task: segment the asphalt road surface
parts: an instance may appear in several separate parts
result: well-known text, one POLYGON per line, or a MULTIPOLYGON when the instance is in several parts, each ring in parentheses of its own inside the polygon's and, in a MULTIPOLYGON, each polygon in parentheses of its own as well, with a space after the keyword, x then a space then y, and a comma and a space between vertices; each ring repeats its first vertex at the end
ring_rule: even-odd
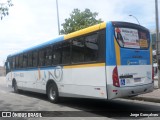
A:
MULTIPOLYGON (((54 118, 63 120, 72 119, 76 119, 74 118, 81 120, 101 120, 112 119, 116 119, 123 117, 132 118, 136 118, 134 117, 130 117, 130 114, 136 114, 140 115, 140 113, 145 114, 149 114, 156 115, 160 116, 160 104, 158 103, 147 102, 134 100, 120 99, 106 101, 89 99, 84 99, 66 98, 62 98, 62 101, 58 104, 54 104, 49 102, 46 95, 35 93, 30 92, 22 91, 19 93, 14 93, 12 89, 7 87, 3 77, 0 77, 0 111, 19 111, 17 112, 33 111, 38 112, 38 111, 50 114, 55 115, 54 117, 47 117, 44 119, 50 119, 52 120, 54 118), (52 112, 55 111, 57 112, 52 112)), ((34 119, 32 118, 15 118, 16 120, 20 120, 24 119, 27 120, 34 119)), ((145 119, 146 117, 142 116, 139 118, 145 119)), ((158 119, 157 117, 153 117, 150 119, 158 119)), ((0 118, 0 120, 3 119, 5 118, 0 118)), ((40 119, 42 118, 38 118, 36 119, 40 119)))

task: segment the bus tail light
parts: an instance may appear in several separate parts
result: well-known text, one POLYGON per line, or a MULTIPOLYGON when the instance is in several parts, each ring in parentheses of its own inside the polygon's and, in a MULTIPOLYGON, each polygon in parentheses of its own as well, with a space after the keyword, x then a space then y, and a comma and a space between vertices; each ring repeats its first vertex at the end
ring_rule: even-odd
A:
POLYGON ((120 87, 119 81, 118 74, 117 66, 116 66, 113 71, 112 77, 113 81, 113 85, 117 87, 120 87))

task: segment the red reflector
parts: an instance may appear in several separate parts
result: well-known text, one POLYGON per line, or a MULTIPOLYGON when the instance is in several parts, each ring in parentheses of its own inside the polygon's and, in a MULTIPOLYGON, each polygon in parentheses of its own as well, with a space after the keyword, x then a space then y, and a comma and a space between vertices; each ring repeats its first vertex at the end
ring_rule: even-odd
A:
POLYGON ((113 81, 113 85, 117 87, 120 87, 119 80, 117 67, 115 67, 113 71, 112 77, 113 81))
POLYGON ((113 90, 113 92, 117 92, 117 90, 113 90))

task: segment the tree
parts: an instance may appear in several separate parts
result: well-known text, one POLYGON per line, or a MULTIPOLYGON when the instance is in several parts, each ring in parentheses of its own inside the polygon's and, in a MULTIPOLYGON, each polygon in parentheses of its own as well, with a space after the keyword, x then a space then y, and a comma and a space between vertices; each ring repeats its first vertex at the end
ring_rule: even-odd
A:
POLYGON ((102 20, 100 19, 97 20, 96 17, 98 14, 97 12, 92 13, 89 9, 84 9, 86 10, 82 12, 78 9, 74 9, 72 13, 70 14, 70 18, 66 19, 65 18, 65 23, 62 24, 63 28, 60 32, 62 34, 67 34, 81 29, 97 24, 102 22, 102 20))
MULTIPOLYGON (((2 2, 0 1, 0 19, 2 20, 4 16, 9 15, 9 7, 13 6, 13 4, 12 4, 12 0, 5 0, 5 2, 2 2)), ((4 1, 4 0, 3 0, 4 1)))

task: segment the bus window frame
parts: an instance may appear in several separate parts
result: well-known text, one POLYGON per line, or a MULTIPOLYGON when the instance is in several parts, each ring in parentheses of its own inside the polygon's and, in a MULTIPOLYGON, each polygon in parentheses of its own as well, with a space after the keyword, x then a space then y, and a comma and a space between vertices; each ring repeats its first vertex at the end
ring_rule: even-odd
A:
POLYGON ((144 27, 133 23, 121 22, 113 21, 112 24, 113 25, 114 39, 116 39, 116 41, 118 44, 120 48, 127 49, 144 50, 149 50, 149 49, 151 45, 151 40, 150 33, 148 29, 144 27), (139 31, 143 31, 143 32, 147 33, 147 37, 148 37, 147 41, 148 43, 148 47, 146 48, 134 48, 122 47, 117 40, 115 36, 115 29, 116 27, 121 28, 127 28, 134 29, 138 30, 138 37, 139 35, 139 31), (149 39, 149 43, 148 41, 149 39))
POLYGON ((116 41, 118 44, 120 48, 126 49, 130 49, 143 50, 148 50, 150 48, 151 40, 150 36, 149 31, 146 31, 141 29, 141 30, 136 28, 126 27, 117 27, 119 28, 126 28, 138 30, 138 35, 139 37, 139 32, 141 32, 141 31, 146 33, 147 35, 147 40, 146 38, 148 45, 148 47, 144 48, 139 47, 141 48, 135 48, 125 47, 121 46, 116 37, 115 36, 115 29, 116 27, 114 27, 114 39, 116 39, 116 41), (148 41, 149 41, 149 42, 148 43, 148 41))

